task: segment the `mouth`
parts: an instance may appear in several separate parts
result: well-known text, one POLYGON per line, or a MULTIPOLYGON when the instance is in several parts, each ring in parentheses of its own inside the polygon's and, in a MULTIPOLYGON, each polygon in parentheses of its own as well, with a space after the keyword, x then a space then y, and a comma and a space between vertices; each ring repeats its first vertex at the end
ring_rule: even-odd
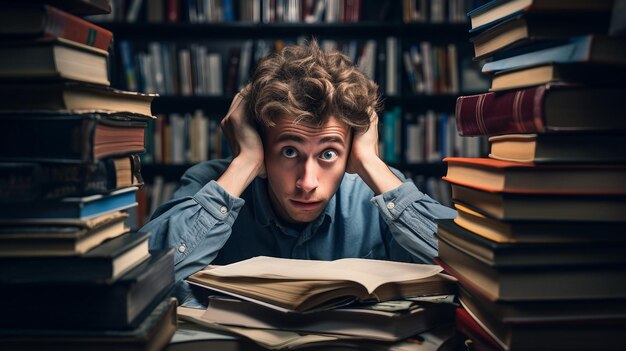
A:
POLYGON ((292 205, 297 208, 303 210, 312 210, 318 207, 322 204, 322 201, 307 201, 289 200, 292 205))

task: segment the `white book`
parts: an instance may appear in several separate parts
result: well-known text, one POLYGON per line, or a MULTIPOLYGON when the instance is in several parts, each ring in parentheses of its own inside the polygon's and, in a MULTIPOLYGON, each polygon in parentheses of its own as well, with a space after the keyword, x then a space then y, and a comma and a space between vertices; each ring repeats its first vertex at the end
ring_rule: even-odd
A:
POLYGON ((448 64, 450 79, 450 87, 448 92, 451 94, 458 94, 460 90, 458 62, 457 49, 454 44, 448 44, 448 64))
POLYGON ((398 93, 398 47, 397 38, 393 37, 387 37, 386 42, 386 94, 389 96, 396 96, 398 93))
POLYGON ((253 40, 246 40, 242 45, 239 63, 238 84, 238 91, 242 88, 249 79, 249 73, 251 62, 252 53, 253 47, 253 40))
POLYGON ((157 93, 161 94, 165 94, 165 81, 163 64, 162 55, 162 48, 160 42, 150 42, 148 45, 148 49, 150 54, 152 66, 152 70, 151 74, 153 75, 154 83, 154 87, 157 93))
POLYGON ((208 94, 211 95, 218 96, 223 94, 222 66, 221 59, 221 54, 217 53, 211 53, 207 55, 208 67, 208 94))
POLYGON ((434 68, 432 60, 432 53, 431 46, 429 42, 421 42, 420 45, 421 52, 423 65, 422 66, 423 70, 424 84, 424 92, 427 94, 433 94, 434 90, 434 68))
POLYGON ((187 49, 181 49, 178 54, 179 72, 179 91, 182 96, 190 96, 193 94, 192 77, 191 60, 190 51, 187 49))

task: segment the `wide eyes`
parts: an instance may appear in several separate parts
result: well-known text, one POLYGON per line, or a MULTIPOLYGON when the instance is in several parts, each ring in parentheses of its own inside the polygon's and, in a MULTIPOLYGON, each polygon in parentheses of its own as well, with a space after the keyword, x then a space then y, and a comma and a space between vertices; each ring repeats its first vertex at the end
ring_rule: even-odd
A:
POLYGON ((338 155, 336 151, 331 149, 330 149, 323 151, 321 155, 320 156, 322 159, 327 161, 334 160, 338 155))
MULTIPOLYGON (((327 149, 322 152, 319 157, 323 160, 326 161, 331 161, 337 158, 338 154, 336 150, 331 149, 327 149)), ((284 147, 281 151, 282 156, 287 157, 285 158, 292 159, 298 157, 299 155, 298 151, 295 148, 291 147, 284 147)))
POLYGON ((286 147, 281 150, 283 156, 290 159, 294 158, 298 156, 298 154, 297 150, 291 147, 286 147))

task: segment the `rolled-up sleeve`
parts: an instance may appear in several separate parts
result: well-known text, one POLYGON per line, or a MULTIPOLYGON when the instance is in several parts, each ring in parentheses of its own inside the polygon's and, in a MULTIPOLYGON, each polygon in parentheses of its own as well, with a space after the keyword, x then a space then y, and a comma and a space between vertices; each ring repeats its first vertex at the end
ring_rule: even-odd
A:
POLYGON ((407 181, 398 187, 389 191, 373 197, 371 201, 379 211, 383 220, 387 225, 394 240, 414 257, 417 262, 431 263, 437 254, 437 242, 434 236, 437 227, 435 221, 437 219, 456 217, 456 211, 440 204, 436 201, 420 191, 413 182, 407 181))
MULTIPOLYGON (((216 181, 212 180, 201 186, 200 190, 192 194, 174 198, 161 206, 151 221, 141 228, 141 232, 152 232, 149 243, 150 250, 158 250, 173 247, 175 251, 175 277, 177 282, 202 269, 213 261, 230 236, 232 230, 232 226, 245 202, 242 198, 230 196, 216 181)), ((189 193, 184 187, 197 188, 198 184, 188 181, 183 183, 183 188, 178 190, 176 194, 184 194, 189 193)))

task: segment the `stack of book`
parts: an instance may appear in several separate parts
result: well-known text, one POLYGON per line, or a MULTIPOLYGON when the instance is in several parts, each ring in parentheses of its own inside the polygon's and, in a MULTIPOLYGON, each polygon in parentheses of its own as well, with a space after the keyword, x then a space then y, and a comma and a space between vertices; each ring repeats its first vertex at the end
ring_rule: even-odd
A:
POLYGON ((579 1, 559 2, 543 0, 509 1, 496 0, 469 13, 476 56, 489 59, 482 69, 493 78, 490 92, 458 98, 456 108, 458 132, 464 136, 489 136, 491 150, 488 158, 447 158, 448 170, 445 180, 451 183, 453 201, 459 217, 439 223, 439 263, 461 283, 460 300, 463 307, 457 311, 457 328, 472 339, 477 349, 498 350, 596 350, 622 350, 626 348, 626 244, 622 229, 626 223, 626 122, 622 105, 626 91, 621 85, 626 74, 626 38, 608 36, 611 1, 579 1))
POLYGON ((0 18, 0 188, 0 306, 3 316, 0 326, 0 349, 11 349, 100 349, 140 348, 154 350, 162 348, 174 333, 176 324, 176 302, 167 298, 174 281, 172 251, 148 252, 148 233, 130 232, 127 222, 128 210, 136 206, 136 190, 142 184, 138 154, 144 151, 144 130, 151 117, 151 95, 116 90, 109 87, 107 66, 112 33, 84 20, 79 15, 110 11, 110 2, 103 0, 56 1, 57 7, 37 1, 4 3, 0 18))
POLYGON ((375 343, 382 351, 402 344, 409 351, 407 339, 420 335, 445 349, 454 345, 453 327, 455 279, 439 273, 442 267, 436 266, 352 258, 328 261, 285 259, 260 256, 225 266, 211 266, 190 276, 188 280, 200 302, 207 307, 199 309, 180 307, 178 314, 181 319, 205 326, 215 331, 229 332, 251 340, 264 347, 273 348, 291 348, 318 343, 328 346, 337 344, 350 345, 358 349, 365 343, 375 343))

